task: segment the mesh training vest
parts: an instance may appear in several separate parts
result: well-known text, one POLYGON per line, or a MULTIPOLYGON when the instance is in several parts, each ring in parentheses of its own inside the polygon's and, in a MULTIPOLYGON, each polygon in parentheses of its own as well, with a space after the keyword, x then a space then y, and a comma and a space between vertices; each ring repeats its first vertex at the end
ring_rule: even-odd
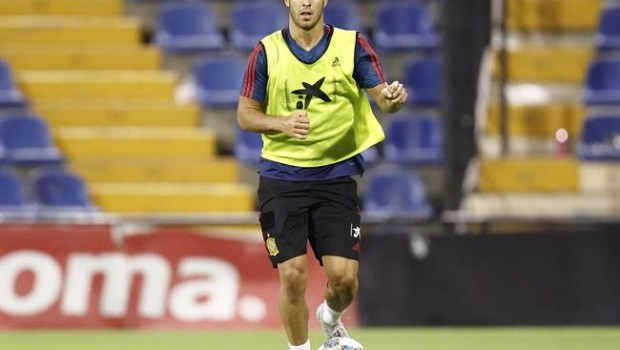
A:
POLYGON ((356 32, 334 28, 331 38, 323 55, 314 63, 306 64, 292 54, 281 31, 274 32, 263 39, 268 67, 267 97, 263 106, 265 114, 285 117, 297 110, 306 109, 311 126, 306 140, 298 140, 281 133, 263 133, 263 158, 290 165, 302 167, 314 167, 328 165, 350 158, 384 139, 384 134, 381 126, 374 115, 364 89, 359 87, 353 77, 356 32))

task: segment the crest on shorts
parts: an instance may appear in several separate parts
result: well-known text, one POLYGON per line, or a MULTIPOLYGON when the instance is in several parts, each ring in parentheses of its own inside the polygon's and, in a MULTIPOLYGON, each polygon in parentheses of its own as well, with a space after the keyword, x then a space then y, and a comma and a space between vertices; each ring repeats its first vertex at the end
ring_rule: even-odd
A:
POLYGON ((268 237, 266 241, 266 246, 270 256, 275 256, 279 254, 279 250, 276 243, 275 238, 271 237, 268 237))

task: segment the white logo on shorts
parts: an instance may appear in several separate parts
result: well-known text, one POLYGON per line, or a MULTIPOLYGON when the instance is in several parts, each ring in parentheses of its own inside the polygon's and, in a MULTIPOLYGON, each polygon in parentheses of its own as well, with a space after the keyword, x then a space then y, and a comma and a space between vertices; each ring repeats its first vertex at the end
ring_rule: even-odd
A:
POLYGON ((356 239, 359 239, 361 234, 361 229, 359 226, 353 227, 353 223, 352 225, 351 223, 350 236, 356 239))

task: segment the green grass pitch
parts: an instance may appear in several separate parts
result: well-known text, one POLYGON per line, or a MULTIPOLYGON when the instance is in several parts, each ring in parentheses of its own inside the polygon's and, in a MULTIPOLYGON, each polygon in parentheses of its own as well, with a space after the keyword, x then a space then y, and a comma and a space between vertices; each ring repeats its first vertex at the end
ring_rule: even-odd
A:
MULTIPOLYGON (((369 350, 560 350, 620 350, 620 327, 566 327, 564 328, 364 328, 352 329, 350 333, 369 350)), ((288 350, 283 333, 277 331, 109 331, 0 331, 0 349, 5 350, 220 350, 288 350)), ((313 350, 317 349, 323 340, 321 333, 314 331, 311 336, 313 350)))

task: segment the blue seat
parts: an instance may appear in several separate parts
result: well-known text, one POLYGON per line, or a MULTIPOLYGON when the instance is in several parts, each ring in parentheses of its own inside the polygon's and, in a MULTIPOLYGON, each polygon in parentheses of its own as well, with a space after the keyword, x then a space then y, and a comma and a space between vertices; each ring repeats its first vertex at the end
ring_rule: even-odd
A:
POLYGON ((587 73, 583 96, 584 102, 588 105, 616 105, 620 104, 620 60, 608 59, 596 59, 591 62, 587 73))
POLYGON ((6 62, 0 58, 0 108, 5 107, 22 107, 27 105, 27 100, 17 86, 13 78, 12 70, 11 69, 7 62, 6 62))
POLYGON ((429 165, 440 164, 443 158, 442 143, 443 143, 442 130, 437 119, 428 116, 418 115, 401 114, 390 117, 384 145, 384 155, 387 160, 397 163, 402 163, 418 165, 429 165))
POLYGON ((396 167, 386 167, 388 168, 375 169, 368 174, 367 185, 364 195, 363 207, 365 215, 371 219, 379 220, 396 219, 411 219, 418 220, 429 219, 433 214, 432 208, 428 200, 426 187, 420 175, 415 170, 407 170, 396 167))
POLYGON ((48 127, 45 121, 39 117, 33 115, 25 114, 23 115, 13 115, 0 118, 0 143, 4 146, 5 152, 5 162, 17 166, 21 166, 56 165, 64 162, 64 157, 60 150, 55 146, 51 139, 48 127))
POLYGON ((429 50, 436 49, 439 44, 439 37, 434 26, 433 20, 425 5, 414 2, 383 2, 379 7, 377 11, 373 38, 375 47, 380 50, 389 51, 416 50, 429 50))
POLYGON ((237 105, 244 78, 245 70, 245 63, 241 58, 231 55, 222 55, 224 56, 203 57, 196 60, 193 70, 196 92, 196 102, 205 107, 224 108, 230 108, 237 105))
POLYGON ((329 3, 324 12, 324 22, 343 29, 360 31, 362 28, 361 22, 357 6, 353 3, 343 0, 329 3))
POLYGON ((616 161, 620 161, 620 115, 598 115, 596 116, 590 116, 585 119, 580 139, 577 146, 577 153, 580 159, 588 161, 607 161, 611 160, 616 161))
POLYGON ((232 9, 230 35, 231 43, 234 47, 245 51, 249 50, 265 36, 277 30, 287 26, 288 17, 284 7, 281 3, 271 2, 245 2, 236 2, 232 9))
POLYGON ((43 168, 36 171, 32 179, 33 193, 35 199, 42 211, 78 211, 97 211, 97 209, 92 203, 85 182, 76 173, 64 168, 43 168))
POLYGON ((168 2, 161 6, 156 32, 156 41, 159 47, 165 51, 171 53, 190 53, 213 49, 221 49, 224 45, 224 38, 217 26, 217 20, 211 9, 207 4, 195 2, 168 2))
POLYGON ((598 29, 595 39, 596 48, 603 51, 612 50, 620 50, 620 1, 618 5, 614 7, 610 7, 603 9, 599 22, 598 29))
POLYGON ((33 206, 26 201, 25 192, 23 189, 22 183, 17 172, 9 168, 0 168, 0 217, 6 220, 17 219, 25 219, 29 218, 34 219, 36 212, 33 206))
POLYGON ((259 163, 262 149, 263 146, 262 137, 260 133, 251 132, 243 129, 238 128, 233 150, 237 160, 246 165, 256 165, 259 163))
POLYGON ((404 72, 404 83, 408 90, 409 96, 408 105, 415 107, 421 106, 432 107, 437 107, 440 103, 441 84, 440 77, 440 67, 438 58, 434 56, 415 59, 405 63, 404 72))

